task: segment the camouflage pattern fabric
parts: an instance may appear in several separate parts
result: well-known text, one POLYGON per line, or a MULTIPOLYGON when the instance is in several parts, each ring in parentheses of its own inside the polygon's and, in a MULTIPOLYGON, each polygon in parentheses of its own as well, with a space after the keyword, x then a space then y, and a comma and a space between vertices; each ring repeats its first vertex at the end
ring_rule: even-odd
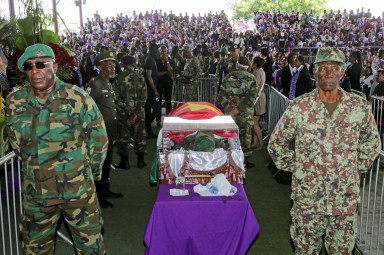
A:
POLYGON ((129 67, 117 76, 113 85, 116 92, 116 99, 118 123, 118 136, 116 143, 118 153, 122 155, 128 156, 129 148, 131 139, 133 139, 135 151, 137 153, 146 153, 146 148, 147 138, 145 126, 145 111, 144 107, 147 99, 147 87, 144 78, 139 71, 129 67), (135 124, 131 124, 129 119, 134 113, 138 116, 135 124))
POLYGON ((223 141, 219 139, 215 139, 213 134, 212 131, 198 131, 196 134, 190 135, 185 138, 180 142, 175 144, 174 149, 178 149, 183 148, 186 150, 200 151, 205 152, 213 152, 216 148, 220 148, 227 149, 228 147, 223 141))
POLYGON ((326 249, 329 254, 352 254, 355 244, 357 232, 357 213, 350 215, 335 215, 335 216, 311 214, 303 214, 293 206, 291 212, 292 220, 290 230, 291 237, 295 246, 295 254, 302 255, 312 254, 315 255, 320 254, 323 243, 323 236, 327 231, 327 233, 324 239, 326 249))
POLYGON ((174 74, 178 75, 179 74, 183 71, 184 67, 184 60, 180 54, 175 54, 177 55, 171 55, 171 58, 173 62, 174 66, 173 65, 173 70, 174 74))
POLYGON ((239 128, 239 137, 242 149, 246 158, 252 155, 251 145, 252 141, 253 117, 254 107, 258 93, 258 89, 256 85, 256 81, 254 75, 246 71, 235 71, 228 74, 223 80, 219 94, 219 99, 224 109, 225 114, 229 114, 229 113, 235 105, 240 112, 235 116, 232 117, 239 128))
POLYGON ((231 57, 228 61, 228 71, 231 72, 236 71, 237 69, 237 61, 233 61, 231 57))
POLYGON ((329 61, 343 63, 344 65, 345 61, 345 54, 340 50, 336 48, 330 47, 326 47, 322 48, 319 48, 315 59, 315 64, 323 62, 327 62, 329 61))
POLYGON ((184 100, 185 102, 198 101, 198 89, 199 81, 198 79, 201 74, 201 69, 198 62, 196 58, 192 58, 187 60, 184 68, 184 75, 188 77, 191 77, 190 82, 188 82, 184 83, 183 89, 184 93, 184 100))
POLYGON ((206 55, 200 54, 198 60, 199 60, 199 64, 201 68, 203 74, 207 74, 209 72, 209 68, 210 68, 214 60, 213 55, 213 53, 209 53, 206 55))
POLYGON ((293 101, 289 106, 275 128, 269 141, 268 150, 274 162, 279 169, 292 172, 292 200, 299 210, 304 214, 341 215, 351 215, 356 212, 359 196, 360 173, 367 171, 379 153, 381 148, 380 140, 370 104, 359 96, 352 93, 348 93, 339 88, 341 99, 335 111, 330 116, 324 105, 320 100, 317 89, 293 101), (295 151, 289 149, 289 142, 295 138, 295 151))
MULTIPOLYGON (((101 180, 101 168, 106 155, 108 143, 106 128, 100 111, 90 96, 77 86, 66 84, 56 78, 56 82, 54 90, 50 95, 44 105, 40 104, 36 98, 30 86, 23 87, 9 95, 6 100, 7 110, 7 131, 11 145, 23 163, 22 171, 23 175, 22 189, 24 208, 24 214, 33 218, 32 222, 24 222, 23 224, 32 224, 35 229, 34 232, 26 232, 26 228, 22 228, 23 238, 26 243, 26 249, 36 250, 35 246, 46 239, 41 239, 41 235, 55 230, 56 223, 44 224, 36 219, 46 217, 42 211, 37 213, 35 208, 28 205, 38 203, 40 211, 44 207, 58 208, 58 205, 71 207, 79 201, 83 201, 85 208, 92 206, 98 208, 98 203, 95 197, 95 189, 94 180, 101 180), (45 227, 51 229, 41 229, 38 224, 45 227)), ((100 226, 94 229, 85 223, 91 216, 86 210, 79 215, 77 209, 74 216, 68 211, 68 217, 77 217, 77 223, 72 234, 77 238, 76 234, 81 228, 84 233, 100 232, 100 226)), ((83 246, 88 246, 93 249, 103 250, 101 237, 99 236, 87 241, 83 246)), ((87 236, 82 236, 83 243, 87 236)), ((28 230, 33 226, 26 225, 28 230)), ((37 254, 44 254, 43 250, 37 254)))
POLYGON ((56 233, 56 226, 62 211, 66 221, 70 227, 77 230, 71 233, 78 254, 101 255, 106 253, 104 246, 103 236, 101 234, 101 229, 103 224, 103 220, 101 216, 101 211, 98 202, 97 197, 95 193, 89 192, 90 197, 75 200, 55 206, 44 207, 44 205, 34 200, 23 200, 23 207, 25 209, 20 226, 21 231, 25 245, 23 248, 23 254, 33 255, 54 254, 54 240, 56 233))

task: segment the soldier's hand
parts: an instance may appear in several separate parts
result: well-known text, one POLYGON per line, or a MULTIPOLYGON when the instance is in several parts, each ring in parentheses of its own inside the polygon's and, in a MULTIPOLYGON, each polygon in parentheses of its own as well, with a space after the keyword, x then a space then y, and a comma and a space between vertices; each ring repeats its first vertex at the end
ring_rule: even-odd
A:
POLYGON ((134 113, 132 113, 129 117, 129 121, 131 124, 135 124, 137 120, 137 115, 134 113))
POLYGON ((229 113, 230 116, 234 116, 238 114, 239 112, 239 111, 237 107, 238 106, 233 106, 231 111, 229 113))

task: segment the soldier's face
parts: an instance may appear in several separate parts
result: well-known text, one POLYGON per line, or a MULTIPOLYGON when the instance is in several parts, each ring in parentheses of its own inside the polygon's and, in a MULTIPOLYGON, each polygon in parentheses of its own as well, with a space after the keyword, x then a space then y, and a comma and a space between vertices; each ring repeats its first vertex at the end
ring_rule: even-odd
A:
POLYGON ((27 60, 24 64, 25 67, 30 66, 33 68, 25 71, 26 76, 32 87, 34 91, 43 92, 48 91, 54 87, 55 82, 56 74, 58 67, 57 63, 54 63, 54 60, 49 58, 37 58, 35 59, 27 60), (38 63, 44 63, 44 67, 42 68, 42 64, 36 64, 38 63))
POLYGON ((340 79, 344 76, 345 72, 345 71, 338 62, 323 62, 318 64, 318 66, 315 70, 315 71, 314 75, 317 81, 318 85, 318 87, 324 91, 332 91, 338 88, 340 79))
POLYGON ((116 68, 115 62, 111 61, 104 61, 100 63, 99 69, 102 74, 107 78, 113 78, 115 75, 115 66, 116 68))

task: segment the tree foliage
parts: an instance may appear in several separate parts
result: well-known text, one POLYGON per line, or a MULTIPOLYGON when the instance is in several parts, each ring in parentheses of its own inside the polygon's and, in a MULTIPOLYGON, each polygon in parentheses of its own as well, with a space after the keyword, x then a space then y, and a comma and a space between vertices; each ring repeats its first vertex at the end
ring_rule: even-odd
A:
POLYGON ((261 12, 269 11, 272 13, 274 9, 277 13, 279 11, 283 13, 291 13, 292 11, 301 13, 306 12, 308 13, 311 9, 316 16, 322 14, 324 10, 330 9, 326 7, 327 0, 319 0, 315 1, 311 0, 238 0, 236 3, 231 5, 230 8, 234 11, 233 19, 249 19, 253 17, 254 12, 262 11, 261 12))

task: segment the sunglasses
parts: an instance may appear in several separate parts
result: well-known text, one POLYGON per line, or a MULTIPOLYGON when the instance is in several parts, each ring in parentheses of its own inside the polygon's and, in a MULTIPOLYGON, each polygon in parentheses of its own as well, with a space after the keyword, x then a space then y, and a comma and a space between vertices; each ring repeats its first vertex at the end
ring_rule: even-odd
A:
POLYGON ((37 69, 44 69, 47 65, 55 63, 56 62, 50 61, 52 62, 45 62, 37 61, 39 62, 31 63, 27 63, 23 64, 23 69, 26 73, 26 71, 31 71, 34 65, 37 69))

